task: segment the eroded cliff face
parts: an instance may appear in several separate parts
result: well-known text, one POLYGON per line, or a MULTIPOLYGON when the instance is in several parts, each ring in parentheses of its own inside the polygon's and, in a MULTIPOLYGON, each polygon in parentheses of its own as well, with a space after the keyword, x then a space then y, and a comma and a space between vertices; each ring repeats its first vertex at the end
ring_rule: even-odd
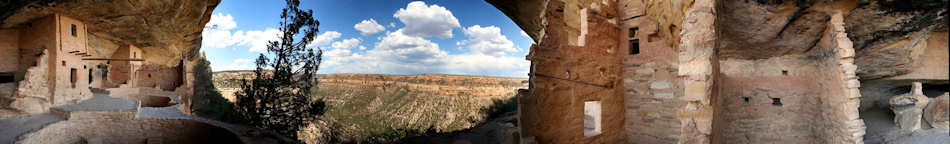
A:
POLYGON ((0 24, 0 28, 9 28, 29 25, 30 21, 55 13, 78 19, 86 24, 88 31, 88 47, 92 56, 97 57, 108 57, 122 45, 130 44, 143 48, 144 58, 147 63, 165 66, 177 66, 183 56, 192 60, 197 57, 201 42, 201 33, 205 24, 210 20, 210 16, 220 0, 190 0, 180 1, 146 0, 114 1, 108 2, 98 1, 64 0, 31 1, 25 0, 16 0, 0 4, 0 8, 6 8, 10 10, 0 13, 0 19, 4 19, 0 24))
POLYGON ((920 46, 932 33, 940 31, 947 32, 947 1, 932 0, 928 1, 915 1, 911 2, 897 1, 892 2, 882 1, 877 1, 870 3, 861 3, 848 14, 845 18, 848 37, 853 41, 856 52, 856 63, 859 67, 858 74, 862 79, 877 79, 909 73, 914 61, 924 49, 914 49, 920 46))

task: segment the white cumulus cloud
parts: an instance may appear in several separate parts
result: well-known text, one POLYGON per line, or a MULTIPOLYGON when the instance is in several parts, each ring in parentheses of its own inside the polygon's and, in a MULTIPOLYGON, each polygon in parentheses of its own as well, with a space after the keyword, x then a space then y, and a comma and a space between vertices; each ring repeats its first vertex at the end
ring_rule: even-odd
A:
POLYGON ((232 19, 234 18, 230 15, 232 14, 226 14, 216 13, 212 15, 210 21, 205 25, 213 29, 224 30, 229 30, 237 27, 237 23, 232 19))
POLYGON ((374 49, 368 51, 367 53, 372 56, 377 56, 383 59, 405 63, 426 64, 432 64, 437 63, 439 59, 447 55, 447 53, 441 50, 437 44, 421 37, 407 35, 403 33, 403 29, 401 29, 394 32, 389 33, 376 44, 374 49))
POLYGON ((203 36, 202 45, 211 48, 222 48, 229 47, 236 48, 236 46, 244 46, 249 47, 248 51, 253 52, 262 52, 266 51, 267 40, 277 40, 279 32, 277 29, 272 28, 268 28, 264 30, 235 30, 238 26, 231 14, 225 14, 217 13, 212 15, 211 20, 206 24, 206 28, 202 33, 203 36))
POLYGON ((245 32, 239 31, 234 34, 237 39, 241 39, 240 45, 250 46, 249 52, 260 52, 262 53, 267 51, 267 45, 268 41, 275 41, 279 39, 280 32, 277 29, 269 28, 263 31, 249 31, 245 32))
POLYGON ((476 54, 480 54, 496 56, 502 56, 510 52, 517 52, 517 50, 514 46, 513 42, 509 40, 506 36, 502 35, 499 28, 495 26, 482 27, 478 25, 475 25, 470 27, 463 29, 464 34, 468 36, 468 39, 457 43, 457 45, 464 45, 474 53, 476 54))
POLYGON ((329 44, 335 40, 335 39, 340 37, 341 35, 342 34, 336 31, 327 31, 317 35, 314 39, 307 47, 321 46, 325 46, 329 44))
POLYGON ((400 8, 393 16, 401 21, 405 26, 403 31, 406 35, 426 37, 433 36, 445 39, 453 37, 452 28, 461 27, 456 17, 447 8, 437 5, 426 5, 425 2, 419 1, 413 1, 408 4, 406 8, 400 8))
POLYGON ((221 48, 229 46, 237 42, 232 38, 231 29, 238 27, 232 16, 229 14, 214 13, 211 17, 210 21, 206 24, 205 29, 202 33, 203 36, 202 45, 212 48, 221 48))
POLYGON ((332 48, 337 49, 346 49, 353 48, 357 46, 358 46, 361 41, 360 39, 354 38, 349 38, 351 39, 346 39, 341 41, 333 42, 331 45, 332 48))
POLYGON ((384 30, 385 30, 385 27, 379 24, 373 19, 372 18, 368 20, 362 20, 361 22, 354 25, 354 29, 360 31, 362 35, 368 35, 375 34, 384 30))

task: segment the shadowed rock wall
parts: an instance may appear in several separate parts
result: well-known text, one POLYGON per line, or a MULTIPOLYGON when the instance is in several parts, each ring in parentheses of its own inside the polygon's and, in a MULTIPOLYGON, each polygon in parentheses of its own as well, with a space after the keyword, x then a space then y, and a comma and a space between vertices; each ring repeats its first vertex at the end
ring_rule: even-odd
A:
MULTIPOLYGON (((530 81, 531 89, 528 95, 520 98, 519 103, 521 115, 522 141, 534 141, 540 143, 620 143, 624 141, 623 116, 623 102, 621 80, 621 52, 618 39, 620 30, 617 22, 616 1, 592 1, 531 1, 527 3, 542 3, 545 7, 542 16, 542 34, 534 34, 540 43, 531 47, 531 51, 527 59, 532 61, 531 77, 530 81), (600 101, 600 120, 601 133, 585 137, 585 105, 586 101, 600 101)), ((502 11, 512 11, 506 5, 502 11)), ((501 2, 489 2, 497 5, 501 2)))

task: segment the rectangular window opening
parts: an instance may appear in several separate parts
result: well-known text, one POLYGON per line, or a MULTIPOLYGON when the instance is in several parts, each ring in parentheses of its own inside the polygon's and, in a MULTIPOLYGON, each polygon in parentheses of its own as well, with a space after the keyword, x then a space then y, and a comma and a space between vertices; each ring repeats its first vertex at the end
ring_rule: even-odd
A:
POLYGON ((629 29, 629 34, 628 36, 630 40, 629 39, 630 48, 629 55, 635 55, 640 53, 639 46, 639 28, 637 27, 632 27, 630 28, 629 29))
POLYGON ((75 88, 76 87, 77 75, 77 69, 73 68, 71 68, 70 71, 70 76, 71 88, 75 88))
POLYGON ((77 37, 77 26, 75 24, 71 24, 71 35, 75 37, 76 35, 77 37))
POLYGON ((633 39, 629 41, 630 45, 630 49, 629 54, 632 55, 636 55, 640 53, 639 46, 639 39, 633 39))
POLYGON ((771 104, 774 106, 781 106, 783 105, 780 98, 772 98, 773 103, 771 104))
POLYGON ((585 101, 584 104, 584 136, 586 137, 595 136, 601 134, 602 130, 601 117, 601 106, 599 101, 585 101))

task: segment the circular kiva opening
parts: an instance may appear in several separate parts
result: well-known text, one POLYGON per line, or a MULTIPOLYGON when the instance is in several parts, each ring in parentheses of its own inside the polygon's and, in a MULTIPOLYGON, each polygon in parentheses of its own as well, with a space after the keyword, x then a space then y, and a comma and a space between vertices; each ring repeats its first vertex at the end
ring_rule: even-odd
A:
POLYGON ((18 143, 161 143, 184 144, 194 144, 217 143, 238 144, 242 143, 239 137, 226 129, 205 123, 192 120, 170 119, 129 119, 127 120, 93 120, 62 122, 53 124, 23 137, 18 143), (103 129, 103 126, 109 126, 108 129, 103 129))

